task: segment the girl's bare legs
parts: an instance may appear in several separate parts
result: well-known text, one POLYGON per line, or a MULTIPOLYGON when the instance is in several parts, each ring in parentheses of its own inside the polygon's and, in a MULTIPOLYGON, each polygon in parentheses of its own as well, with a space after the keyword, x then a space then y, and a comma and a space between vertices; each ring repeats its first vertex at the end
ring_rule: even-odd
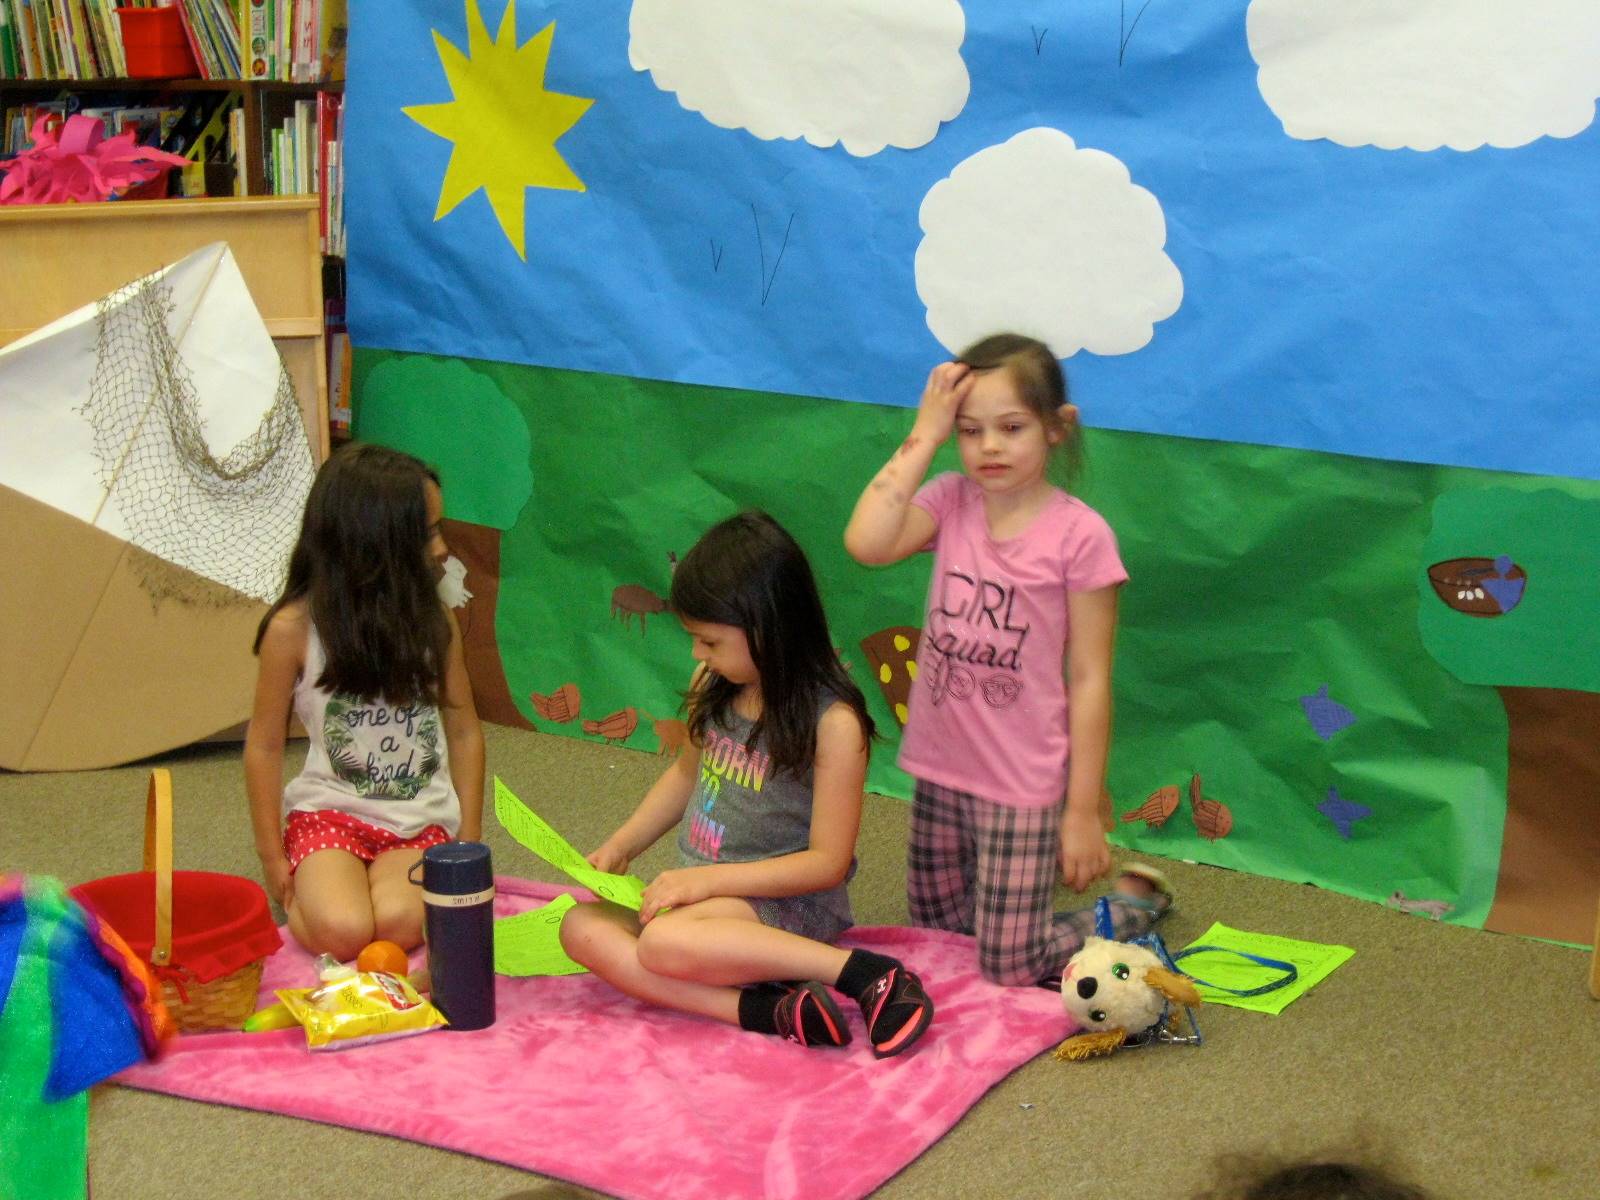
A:
POLYGON ((409 951, 422 943, 423 905, 420 889, 409 882, 406 874, 421 856, 415 849, 396 849, 381 854, 370 866, 345 850, 331 849, 315 851, 304 859, 293 875, 293 892, 287 912, 290 931, 299 944, 313 954, 329 953, 341 961, 352 961, 366 945, 377 939, 392 941, 409 951))
POLYGON ((406 875, 421 858, 421 851, 409 848, 400 848, 381 853, 367 869, 373 925, 373 939, 390 940, 409 952, 423 942, 424 905, 421 888, 411 883, 406 875))
POLYGON ((289 929, 298 943, 312 954, 329 953, 342 961, 353 959, 373 938, 374 922, 367 864, 349 852, 338 849, 316 850, 301 861, 293 876, 292 896, 287 911, 289 929))
POLYGON ((664 1006, 738 1025, 740 985, 769 981, 813 979, 832 983, 848 959, 848 951, 761 924, 751 906, 741 899, 718 897, 662 914, 641 930, 635 913, 612 904, 580 904, 568 912, 561 928, 562 945, 570 956, 627 995, 664 1006))

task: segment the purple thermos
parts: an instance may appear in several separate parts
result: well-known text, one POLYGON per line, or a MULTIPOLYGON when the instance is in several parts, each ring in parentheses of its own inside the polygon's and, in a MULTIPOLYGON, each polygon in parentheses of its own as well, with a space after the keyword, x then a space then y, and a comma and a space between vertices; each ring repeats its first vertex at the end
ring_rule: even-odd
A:
POLYGON ((426 848, 420 863, 425 911, 425 932, 432 985, 432 1002, 448 1020, 450 1029, 460 1031, 483 1029, 493 1024, 495 1017, 493 926, 494 883, 489 848, 482 843, 457 841, 426 848))

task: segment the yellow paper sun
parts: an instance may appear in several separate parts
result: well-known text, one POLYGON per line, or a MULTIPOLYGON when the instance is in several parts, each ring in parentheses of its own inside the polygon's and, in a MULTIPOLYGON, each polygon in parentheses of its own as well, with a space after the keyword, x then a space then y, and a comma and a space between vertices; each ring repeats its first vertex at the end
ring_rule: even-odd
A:
POLYGON ((403 112, 426 129, 455 143, 440 191, 435 220, 440 220, 479 188, 483 188, 504 233, 521 258, 525 258, 524 192, 529 186, 584 191, 585 186, 556 150, 554 143, 582 117, 594 101, 546 91, 543 84, 553 38, 554 22, 519 48, 515 28, 515 0, 508 0, 498 34, 491 42, 475 0, 466 0, 469 51, 465 55, 435 30, 432 35, 454 98, 451 102, 405 107, 403 112))

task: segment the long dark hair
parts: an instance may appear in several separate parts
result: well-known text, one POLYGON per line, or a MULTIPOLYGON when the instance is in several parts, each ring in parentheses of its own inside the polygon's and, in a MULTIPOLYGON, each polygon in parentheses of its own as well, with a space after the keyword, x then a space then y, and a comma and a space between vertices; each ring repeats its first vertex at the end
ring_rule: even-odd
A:
MULTIPOLYGON (((711 527, 677 565, 670 590, 670 606, 675 615, 688 620, 736 627, 744 632, 760 681, 763 708, 749 739, 753 743, 764 730, 774 767, 800 776, 810 768, 816 752, 816 726, 819 710, 835 697, 853 708, 868 743, 876 732, 863 695, 845 671, 834 648, 813 573, 801 547, 777 521, 762 511, 747 511, 711 527)), ((708 670, 689 699, 689 731, 696 744, 702 743, 708 722, 725 723, 740 687, 708 670)))
POLYGON ((306 597, 309 613, 326 653, 326 665, 316 683, 320 687, 370 700, 380 697, 395 705, 438 703, 451 634, 445 610, 436 590, 436 571, 427 549, 431 536, 427 509, 426 482, 438 483, 437 473, 413 456, 381 446, 351 443, 336 451, 318 471, 308 496, 301 531, 291 556, 285 589, 259 625, 253 648, 257 653, 270 620, 283 606, 306 597))
POLYGON ((1000 333, 983 338, 963 351, 956 359, 976 371, 1003 369, 1007 371, 1019 397, 1042 422, 1047 432, 1058 433, 1061 439, 1053 445, 1049 463, 1057 467, 1062 485, 1069 487, 1081 476, 1085 464, 1081 427, 1078 422, 1064 423, 1058 409, 1069 402, 1068 385, 1059 361, 1049 347, 1037 339, 1014 333, 1000 333))

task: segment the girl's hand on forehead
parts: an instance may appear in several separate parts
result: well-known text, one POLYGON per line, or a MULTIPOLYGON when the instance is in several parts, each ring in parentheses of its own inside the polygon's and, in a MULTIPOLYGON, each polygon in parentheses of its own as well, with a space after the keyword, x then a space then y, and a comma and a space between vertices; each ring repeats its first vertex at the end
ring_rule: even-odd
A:
POLYGON ((919 406, 916 428, 922 435, 932 438, 937 445, 949 437, 962 404, 972 387, 974 378, 970 368, 964 363, 946 362, 938 365, 930 372, 919 406))

